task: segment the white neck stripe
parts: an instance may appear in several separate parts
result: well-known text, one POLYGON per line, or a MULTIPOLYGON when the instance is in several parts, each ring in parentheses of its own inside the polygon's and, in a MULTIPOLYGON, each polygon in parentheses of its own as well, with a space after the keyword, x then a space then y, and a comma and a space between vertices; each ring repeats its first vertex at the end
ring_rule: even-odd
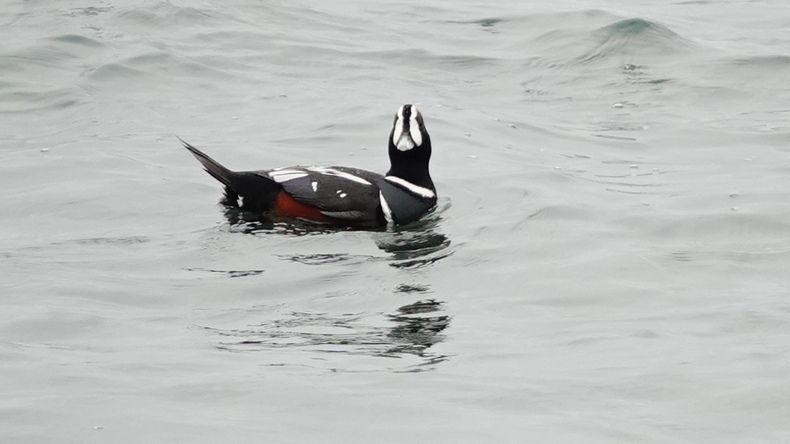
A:
POLYGON ((413 184, 401 178, 394 176, 386 176, 385 179, 390 182, 397 184, 413 193, 426 198, 431 198, 435 197, 435 193, 430 189, 413 184))

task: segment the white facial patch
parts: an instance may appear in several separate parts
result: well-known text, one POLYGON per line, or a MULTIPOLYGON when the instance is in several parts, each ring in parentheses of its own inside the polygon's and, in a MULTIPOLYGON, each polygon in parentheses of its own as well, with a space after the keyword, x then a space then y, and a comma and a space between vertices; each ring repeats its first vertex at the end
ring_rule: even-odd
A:
POLYGON ((342 178, 365 185, 373 185, 365 179, 346 172, 327 167, 308 167, 307 170, 318 173, 342 178))
POLYGON ((404 109, 406 105, 404 105, 399 108, 397 115, 392 137, 392 141, 398 150, 402 151, 406 151, 422 144, 422 138, 417 120, 417 116, 419 112, 414 105, 410 105, 409 129, 408 133, 404 131, 405 124, 404 117, 404 109))
POLYGON ((398 111, 396 117, 392 138, 392 143, 397 146, 403 134, 403 112, 404 106, 401 106, 398 111))
POLYGON ((415 144, 418 146, 422 145, 422 138, 421 134, 419 130, 419 125, 417 121, 417 116, 419 113, 415 105, 411 105, 410 122, 410 131, 411 137, 415 144))
POLYGON ((431 198, 435 197, 435 193, 430 189, 413 184, 401 178, 394 176, 386 176, 385 179, 390 182, 399 185, 409 191, 422 197, 427 198, 431 198))

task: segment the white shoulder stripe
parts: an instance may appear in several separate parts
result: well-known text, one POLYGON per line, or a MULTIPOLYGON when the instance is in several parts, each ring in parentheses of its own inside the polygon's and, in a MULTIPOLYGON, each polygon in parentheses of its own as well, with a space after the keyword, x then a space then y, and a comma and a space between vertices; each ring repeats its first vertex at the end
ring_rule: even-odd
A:
POLYGON ((379 194, 381 207, 384 217, 388 225, 394 224, 394 221, 391 210, 386 200, 380 190, 379 194))
POLYGON ((268 172, 268 176, 273 180, 278 183, 282 183, 288 181, 301 178, 309 176, 306 172, 298 170, 292 169, 282 169, 268 172))
POLYGON ((332 168, 326 167, 308 167, 307 170, 318 173, 328 175, 339 177, 348 180, 359 183, 365 185, 373 185, 365 179, 355 175, 332 168))
POLYGON ((431 198, 435 197, 435 193, 430 189, 413 184, 401 178, 394 176, 386 176, 385 179, 390 182, 401 186, 405 188, 413 193, 426 198, 431 198))

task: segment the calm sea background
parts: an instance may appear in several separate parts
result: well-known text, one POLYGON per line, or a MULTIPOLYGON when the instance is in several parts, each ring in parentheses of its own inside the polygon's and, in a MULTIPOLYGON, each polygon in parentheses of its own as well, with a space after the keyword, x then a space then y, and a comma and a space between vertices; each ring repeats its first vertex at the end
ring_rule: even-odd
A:
POLYGON ((315 1, 3 1, 0 8, 0 440, 4 443, 277 442, 564 442, 611 443, 788 442, 790 431, 790 1, 675 1, 632 0, 319 2, 315 1), (303 164, 335 164, 387 171, 386 141, 394 112, 403 103, 419 103, 434 144, 432 171, 441 205, 423 222, 391 232, 328 231, 237 223, 217 204, 221 188, 176 141, 177 134, 235 170, 303 164))

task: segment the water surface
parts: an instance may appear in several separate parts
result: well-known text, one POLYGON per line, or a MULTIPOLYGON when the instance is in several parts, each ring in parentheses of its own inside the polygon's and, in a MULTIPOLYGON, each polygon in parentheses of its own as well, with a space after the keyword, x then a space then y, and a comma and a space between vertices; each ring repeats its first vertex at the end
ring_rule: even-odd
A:
POLYGON ((787 299, 790 261, 790 6, 780 1, 615 1, 371 3, 237 1, 220 4, 149 1, 127 6, 104 2, 5 2, 0 9, 0 237, 0 438, 5 442, 657 442, 780 442, 789 435, 790 303, 787 299), (441 204, 426 220, 393 232, 331 231, 238 222, 217 204, 221 191, 174 138, 181 136, 236 170, 308 164, 341 164, 385 172, 387 134, 398 105, 418 102, 435 145, 432 170, 441 204))

